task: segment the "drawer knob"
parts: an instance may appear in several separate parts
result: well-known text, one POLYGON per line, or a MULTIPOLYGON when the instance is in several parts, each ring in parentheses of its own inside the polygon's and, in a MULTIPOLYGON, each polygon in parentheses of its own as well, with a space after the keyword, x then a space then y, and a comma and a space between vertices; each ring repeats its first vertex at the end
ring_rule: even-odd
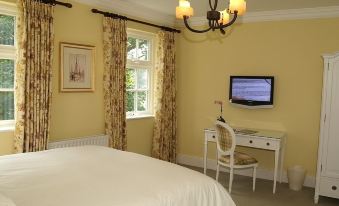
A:
POLYGON ((337 189, 337 187, 336 186, 332 186, 332 190, 336 191, 337 189))
POLYGON ((265 144, 268 146, 270 146, 270 143, 268 142, 265 144))
POLYGON ((251 140, 248 142, 251 144, 254 142, 251 140))
POLYGON ((212 138, 215 138, 215 135, 213 135, 212 138))

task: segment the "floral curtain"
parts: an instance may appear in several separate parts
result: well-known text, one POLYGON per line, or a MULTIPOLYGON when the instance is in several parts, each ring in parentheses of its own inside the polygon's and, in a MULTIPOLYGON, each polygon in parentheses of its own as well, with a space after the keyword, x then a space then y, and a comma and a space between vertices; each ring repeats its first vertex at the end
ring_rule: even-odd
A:
POLYGON ((103 21, 104 41, 104 96, 105 118, 105 126, 106 134, 110 136, 110 146, 116 149, 126 150, 127 146, 126 127, 126 116, 125 105, 126 99, 125 95, 126 89, 125 83, 126 79, 125 74, 126 70, 127 48, 127 43, 126 20, 120 19, 115 19, 108 17, 104 17, 103 21))
POLYGON ((48 4, 41 3, 35 0, 18 0, 19 15, 17 21, 18 49, 15 78, 15 94, 16 120, 14 145, 14 149, 16 153, 46 150, 49 136, 50 120, 51 92, 51 75, 52 69, 53 43, 53 6, 48 4))
POLYGON ((159 45, 158 43, 155 76, 155 122, 153 139, 152 150, 152 156, 159 159, 171 162, 176 162, 176 148, 177 144, 176 127, 176 84, 175 61, 175 38, 173 32, 164 31, 160 31, 158 35, 159 39, 159 45))

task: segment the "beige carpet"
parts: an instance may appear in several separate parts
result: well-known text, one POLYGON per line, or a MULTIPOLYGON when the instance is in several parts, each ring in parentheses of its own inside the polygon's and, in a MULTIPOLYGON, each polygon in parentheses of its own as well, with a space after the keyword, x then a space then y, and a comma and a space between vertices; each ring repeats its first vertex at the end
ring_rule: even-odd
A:
MULTIPOLYGON (((279 182, 277 185, 277 189, 276 194, 272 194, 272 189, 273 185, 272 181, 257 179, 255 192, 252 191, 252 177, 235 176, 233 181, 232 193, 231 195, 237 206, 286 206, 284 205, 293 206, 308 206, 315 205, 313 200, 314 194, 314 189, 305 187, 300 192, 293 191, 288 188, 288 184, 284 183, 280 184, 279 182)), ((320 197, 318 206, 339 206, 339 199, 336 199, 324 197, 320 197)), ((224 187, 228 188, 228 180, 229 174, 221 172, 220 175, 219 181, 224 187)), ((207 170, 207 175, 215 179, 215 171, 211 170, 207 170)), ((203 172, 202 168, 187 166, 185 166, 196 171, 203 172)))

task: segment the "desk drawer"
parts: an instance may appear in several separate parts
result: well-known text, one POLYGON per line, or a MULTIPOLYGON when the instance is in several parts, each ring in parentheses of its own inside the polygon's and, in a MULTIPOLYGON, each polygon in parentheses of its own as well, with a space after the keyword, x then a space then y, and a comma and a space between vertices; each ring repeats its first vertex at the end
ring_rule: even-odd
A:
POLYGON ((322 177, 321 176, 320 183, 320 194, 324 196, 330 197, 337 198, 339 197, 339 179, 330 178, 322 177))
POLYGON ((236 142, 237 140, 237 145, 242 146, 257 148, 265 149, 270 150, 278 150, 280 145, 278 140, 274 139, 262 138, 258 137, 244 136, 237 135, 236 142))
POLYGON ((205 131, 205 139, 208 141, 212 142, 216 142, 216 132, 214 131, 205 131))

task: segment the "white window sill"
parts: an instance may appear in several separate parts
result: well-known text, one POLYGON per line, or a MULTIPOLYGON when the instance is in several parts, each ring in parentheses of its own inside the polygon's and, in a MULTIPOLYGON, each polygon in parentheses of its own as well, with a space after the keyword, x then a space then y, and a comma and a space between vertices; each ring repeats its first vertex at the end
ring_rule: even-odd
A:
POLYGON ((154 118, 154 115, 138 115, 134 116, 127 116, 127 120, 131 120, 142 119, 150 118, 154 118))
POLYGON ((4 125, 0 126, 0 133, 11 132, 13 132, 15 127, 13 126, 15 125, 4 125))

